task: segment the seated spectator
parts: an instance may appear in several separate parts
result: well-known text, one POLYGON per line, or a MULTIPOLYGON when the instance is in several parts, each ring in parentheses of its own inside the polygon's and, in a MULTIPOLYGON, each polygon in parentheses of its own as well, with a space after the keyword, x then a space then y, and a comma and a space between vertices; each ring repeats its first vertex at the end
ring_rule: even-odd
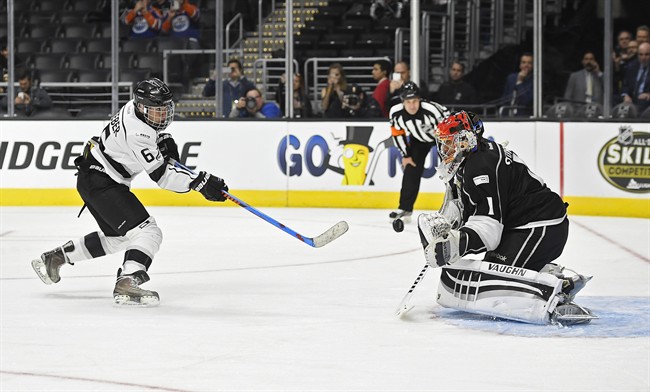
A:
POLYGON ((332 118, 340 118, 344 116, 344 113, 342 107, 343 97, 348 87, 345 73, 341 64, 337 63, 330 64, 328 71, 328 86, 321 91, 322 100, 321 104, 323 112, 323 117, 332 118))
POLYGON ((646 25, 642 25, 637 28, 636 33, 635 39, 636 41, 639 45, 645 42, 650 44, 650 28, 646 25))
POLYGON ((162 32, 174 37, 187 37, 192 39, 191 41, 198 45, 198 41, 200 38, 200 27, 199 23, 200 17, 200 11, 198 7, 190 3, 189 0, 173 0, 162 26, 162 32))
POLYGON ((622 91, 623 102, 630 103, 634 103, 638 108, 640 113, 650 105, 650 43, 645 42, 639 45, 638 54, 638 59, 627 67, 622 91))
MULTIPOLYGON (((16 113, 20 112, 28 116, 37 111, 44 111, 52 107, 52 101, 47 92, 43 89, 32 84, 32 79, 29 73, 23 73, 19 78, 19 87, 14 101, 16 113)), ((7 108, 8 103, 5 95, 0 101, 0 106, 3 108, 7 108)))
MULTIPOLYGON (((243 73, 243 67, 240 61, 236 59, 230 59, 227 64, 229 70, 228 79, 222 80, 223 100, 222 113, 224 117, 228 116, 231 111, 235 106, 235 102, 249 90, 255 88, 255 84, 248 80, 243 73)), ((216 90, 216 80, 219 76, 218 70, 213 70, 208 81, 204 87, 202 94, 205 97, 211 97, 215 96, 216 90)))
POLYGON ((342 106, 343 116, 345 118, 382 118, 382 113, 378 103, 371 97, 367 96, 364 90, 356 84, 348 87, 343 96, 342 106))
MULTIPOLYGON (((396 63, 394 67, 392 76, 389 87, 389 97, 388 106, 389 112, 392 107, 397 104, 402 103, 401 97, 402 87, 405 84, 411 81, 410 69, 408 63, 401 61, 396 63)), ((421 81, 420 96, 426 99, 429 95, 426 89, 426 83, 421 81)))
POLYGON ((533 83, 533 57, 532 53, 523 53, 520 58, 519 68, 520 70, 507 76, 503 92, 502 99, 508 106, 512 106, 511 115, 520 116, 532 115, 532 107, 534 98, 533 83))
POLYGON ((374 20, 387 19, 399 19, 402 17, 404 5, 401 0, 373 0, 373 1, 370 7, 370 15, 374 20))
POLYGON ((388 118, 388 105, 390 90, 390 83, 388 79, 388 75, 390 67, 390 63, 385 60, 378 60, 373 64, 372 73, 372 77, 378 83, 371 96, 379 103, 383 117, 388 118))
POLYGON ((628 30, 623 30, 619 32, 617 39, 617 43, 612 54, 614 94, 618 95, 622 93, 622 88, 624 76, 624 70, 628 62, 628 48, 629 44, 632 39, 632 35, 628 30))
POLYGON ((280 108, 274 103, 270 102, 265 102, 262 94, 260 90, 256 88, 252 88, 246 92, 245 96, 243 96, 237 101, 235 106, 231 111, 229 117, 232 118, 244 118, 248 117, 259 118, 280 118, 281 116, 280 108))
POLYGON ((465 66, 461 63, 456 61, 452 63, 449 73, 449 80, 443 83, 439 88, 434 97, 435 101, 451 109, 455 108, 460 110, 460 106, 467 104, 474 104, 478 102, 476 90, 468 83, 463 80, 465 72, 465 66))
MULTIPOLYGON (((293 82, 293 100, 294 118, 307 118, 313 116, 313 111, 311 103, 306 93, 305 88, 304 80, 301 74, 295 74, 293 82)), ((283 114, 286 116, 285 91, 285 84, 286 74, 281 74, 280 81, 276 90, 276 100, 278 103, 283 114)))
POLYGON ((152 38, 158 36, 161 30, 167 14, 164 12, 162 7, 166 0, 139 0, 131 7, 125 9, 120 18, 124 24, 131 27, 129 34, 129 38, 152 38))
POLYGON ((603 74, 600 69, 593 52, 587 51, 583 56, 582 63, 583 69, 572 73, 569 78, 564 95, 564 99, 574 102, 587 103, 595 102, 603 104, 603 91, 602 78, 603 74))

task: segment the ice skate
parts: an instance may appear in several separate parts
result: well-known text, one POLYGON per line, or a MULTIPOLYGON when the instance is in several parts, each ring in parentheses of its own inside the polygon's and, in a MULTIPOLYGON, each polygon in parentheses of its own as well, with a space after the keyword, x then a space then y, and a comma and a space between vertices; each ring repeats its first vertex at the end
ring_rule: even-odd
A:
POLYGON ((136 272, 132 274, 125 275, 121 275, 121 268, 118 272, 116 284, 113 293, 115 304, 120 305, 153 306, 157 306, 159 303, 159 296, 157 292, 153 291, 143 290, 139 286, 150 279, 146 272, 142 270, 136 272))
POLYGON ((74 244, 70 241, 62 246, 41 254, 40 258, 32 260, 31 264, 38 276, 44 283, 49 285, 60 281, 61 280, 59 272, 61 268, 65 263, 71 263, 65 253, 66 248, 70 251, 74 250, 74 244))
POLYGON ((411 222, 412 212, 410 211, 406 211, 399 209, 395 211, 394 211, 389 214, 389 217, 391 221, 392 222, 397 219, 401 219, 404 223, 409 223, 411 222))
POLYGON ((597 319, 598 317, 592 314, 591 310, 571 302, 557 305, 551 316, 551 324, 558 324, 565 326, 589 323, 592 319, 597 319))

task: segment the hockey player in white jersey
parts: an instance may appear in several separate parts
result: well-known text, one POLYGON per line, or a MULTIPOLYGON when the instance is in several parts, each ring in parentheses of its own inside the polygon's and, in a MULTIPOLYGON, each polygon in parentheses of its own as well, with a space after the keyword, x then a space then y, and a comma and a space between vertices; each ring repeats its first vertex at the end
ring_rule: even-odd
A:
POLYGON ((173 120, 174 106, 171 92, 167 85, 157 78, 141 81, 135 89, 133 99, 124 105, 97 137, 93 137, 87 144, 82 155, 74 161, 78 170, 77 189, 87 208, 98 223, 100 230, 69 241, 63 245, 43 254, 32 262, 32 266, 41 280, 47 284, 60 282, 60 270, 63 265, 103 256, 125 250, 124 261, 118 272, 113 293, 115 304, 154 306, 160 302, 158 292, 143 289, 139 286, 150 279, 147 272, 162 242, 162 233, 155 220, 130 190, 131 180, 143 171, 162 188, 182 194, 191 190, 199 191, 207 200, 221 202, 226 200, 222 192, 228 190, 224 180, 204 171, 196 174, 174 164, 179 158, 176 144, 168 133, 163 133, 173 120))

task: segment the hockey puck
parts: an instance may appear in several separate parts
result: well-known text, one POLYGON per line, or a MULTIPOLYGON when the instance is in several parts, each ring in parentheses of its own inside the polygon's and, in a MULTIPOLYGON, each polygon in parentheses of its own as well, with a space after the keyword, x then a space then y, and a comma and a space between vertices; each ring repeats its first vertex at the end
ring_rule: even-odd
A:
POLYGON ((397 218, 399 219, 395 219, 392 223, 393 228, 395 232, 402 232, 404 229, 404 223, 401 219, 397 218))

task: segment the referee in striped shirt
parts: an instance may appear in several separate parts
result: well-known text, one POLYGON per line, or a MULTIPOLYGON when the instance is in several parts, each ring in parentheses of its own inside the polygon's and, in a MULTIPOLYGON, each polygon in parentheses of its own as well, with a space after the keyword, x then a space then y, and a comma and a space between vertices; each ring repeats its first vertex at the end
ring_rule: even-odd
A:
POLYGON ((418 195, 426 157, 431 149, 436 143, 433 134, 439 122, 449 115, 450 111, 445 107, 436 103, 421 98, 418 86, 412 82, 407 82, 402 86, 400 96, 402 102, 393 106, 389 114, 392 137, 395 145, 402 155, 403 176, 400 194, 399 209, 390 213, 389 217, 393 220, 399 218, 406 223, 410 222, 414 204, 418 195))

